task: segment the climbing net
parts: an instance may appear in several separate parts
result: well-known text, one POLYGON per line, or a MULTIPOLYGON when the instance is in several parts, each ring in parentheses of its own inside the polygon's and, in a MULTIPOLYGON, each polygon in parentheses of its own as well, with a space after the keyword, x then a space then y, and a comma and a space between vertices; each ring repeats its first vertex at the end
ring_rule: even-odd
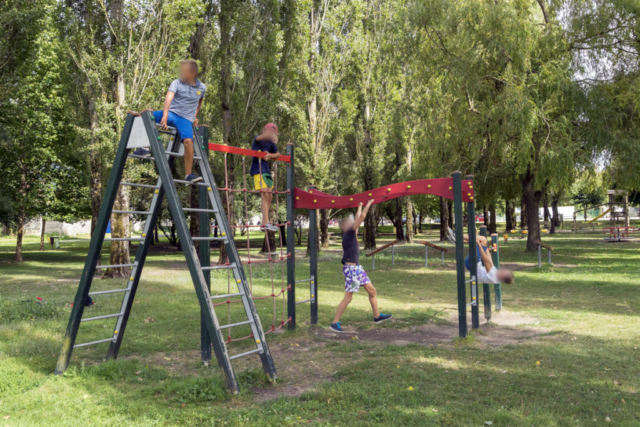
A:
MULTIPOLYGON (((248 172, 246 163, 247 157, 252 150, 243 150, 242 163, 242 188, 231 188, 230 184, 227 152, 224 152, 224 188, 218 188, 226 194, 226 208, 227 218, 231 218, 231 204, 230 200, 233 193, 242 193, 244 200, 243 224, 234 223, 229 225, 232 230, 241 229, 246 230, 246 258, 238 250, 243 265, 247 264, 249 286, 253 300, 259 300, 272 299, 272 310, 271 327, 263 332, 267 334, 283 328, 287 322, 286 311, 286 262, 291 255, 285 250, 281 230, 286 226, 286 222, 273 224, 278 228, 276 247, 272 251, 270 239, 265 228, 265 238, 268 259, 256 259, 251 253, 251 237, 249 230, 262 227, 259 225, 252 225, 249 216, 249 194, 255 194, 262 198, 262 186, 264 181, 260 180, 261 190, 253 190, 247 189, 247 176, 248 172), (271 294, 256 296, 253 291, 254 283, 254 267, 258 264, 268 264, 271 288, 271 294), (278 317, 278 300, 281 296, 282 302, 281 313, 278 317), (276 278, 278 268, 277 264, 281 264, 280 279, 276 278)), ((273 188, 271 192, 274 198, 273 203, 276 213, 275 220, 279 218, 280 207, 279 196, 289 194, 288 190, 282 191, 278 190, 278 177, 277 162, 273 163, 273 188)), ((228 324, 231 324, 231 305, 243 301, 228 298, 224 301, 212 305, 217 306, 227 305, 228 324)), ((232 328, 227 328, 227 343, 253 338, 253 333, 245 336, 232 337, 232 328)), ((235 280, 232 280, 230 269, 226 269, 227 289, 227 294, 232 294, 232 282, 235 287, 235 280)), ((260 176, 262 176, 262 159, 259 158, 260 176)), ((216 223, 214 230, 218 228, 216 223)))

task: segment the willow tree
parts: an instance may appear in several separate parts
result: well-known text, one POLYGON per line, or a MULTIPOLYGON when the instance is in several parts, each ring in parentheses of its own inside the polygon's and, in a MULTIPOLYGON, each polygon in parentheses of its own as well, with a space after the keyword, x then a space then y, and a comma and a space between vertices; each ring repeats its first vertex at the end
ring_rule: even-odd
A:
MULTIPOLYGON (((570 181, 574 174, 574 165, 581 148, 576 132, 578 89, 572 79, 571 60, 565 33, 558 22, 555 11, 547 7, 545 0, 518 0, 509 3, 477 2, 462 3, 442 1, 431 2, 418 7, 419 20, 437 55, 434 59, 446 70, 449 89, 457 98, 456 113, 468 126, 464 129, 457 127, 455 131, 471 144, 469 148, 470 159, 476 167, 482 158, 487 158, 489 167, 479 168, 480 173, 514 177, 521 185, 528 230, 527 250, 535 250, 534 241, 540 239, 538 212, 540 201, 551 181, 570 181)), ((482 185, 483 177, 479 175, 478 186, 482 185)))
MULTIPOLYGON (((149 106, 159 108, 169 83, 173 79, 178 60, 186 55, 190 36, 202 14, 201 2, 179 0, 164 2, 141 0, 96 2, 80 0, 60 3, 59 18, 60 30, 72 71, 68 79, 69 92, 74 100, 78 119, 75 124, 79 135, 84 141, 91 172, 92 233, 95 226, 102 201, 102 185, 116 149, 127 109, 139 109, 149 106)), ((110 264, 129 264, 129 242, 112 242, 110 264)), ((128 237, 130 230, 129 217, 124 215, 114 215, 111 220, 113 236, 128 237)), ((115 210, 129 210, 129 196, 127 187, 121 186, 116 197, 115 210)), ((119 268, 107 271, 107 275, 113 277, 126 277, 129 269, 119 268)))

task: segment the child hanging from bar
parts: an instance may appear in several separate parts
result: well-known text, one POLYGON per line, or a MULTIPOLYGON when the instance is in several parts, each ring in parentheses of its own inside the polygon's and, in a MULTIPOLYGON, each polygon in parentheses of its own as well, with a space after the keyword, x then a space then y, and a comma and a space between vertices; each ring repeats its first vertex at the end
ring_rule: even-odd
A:
POLYGON ((377 296, 377 292, 361 265, 359 263, 359 244, 357 238, 357 233, 368 212, 373 200, 369 200, 365 208, 360 202, 355 220, 350 217, 343 219, 340 223, 340 227, 343 233, 342 238, 342 244, 344 253, 342 258, 343 272, 345 279, 345 294, 343 299, 340 303, 333 321, 330 326, 334 331, 343 332, 340 322, 340 318, 351 301, 354 292, 358 292, 360 287, 363 286, 368 294, 374 317, 374 323, 380 323, 391 318, 393 316, 380 313, 378 309, 377 296))
POLYGON ((273 197, 272 191, 273 183, 273 179, 270 172, 269 160, 274 160, 280 157, 277 146, 279 135, 277 127, 274 123, 267 123, 264 127, 261 134, 256 136, 253 141, 251 149, 257 151, 268 153, 262 158, 253 158, 250 174, 253 178, 255 191, 261 191, 261 203, 262 219, 260 231, 268 230, 274 232, 278 231, 278 228, 270 222, 269 215, 273 197))
MULTIPOLYGON (((501 269, 499 270, 494 266, 492 258, 487 245, 487 238, 483 236, 477 236, 476 241, 477 259, 477 283, 500 284, 498 283, 512 284, 514 281, 514 275, 512 271, 507 269, 501 269)), ((470 271, 470 255, 468 255, 465 260, 465 267, 470 271)), ((469 236, 465 234, 464 239, 465 244, 469 242, 469 236)))
MULTIPOLYGON (((170 126, 176 128, 184 146, 185 180, 194 183, 203 179, 192 171, 194 151, 193 142, 193 127, 198 125, 197 117, 206 91, 206 85, 197 78, 198 70, 198 63, 194 60, 180 60, 179 78, 173 81, 169 87, 164 100, 163 110, 153 111, 154 120, 165 130, 170 126)), ((139 148, 133 154, 146 157, 152 155, 148 149, 139 148)))

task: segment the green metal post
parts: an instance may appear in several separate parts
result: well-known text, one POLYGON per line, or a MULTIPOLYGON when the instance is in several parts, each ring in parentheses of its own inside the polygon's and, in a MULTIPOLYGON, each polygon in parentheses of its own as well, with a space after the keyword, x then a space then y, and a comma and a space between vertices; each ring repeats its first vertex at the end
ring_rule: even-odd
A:
POLYGON ((466 300, 464 254, 464 242, 463 238, 464 234, 462 221, 463 216, 462 214, 463 210, 461 182, 461 172, 456 171, 452 174, 453 180, 454 202, 455 229, 456 239, 456 261, 457 283, 459 321, 459 336, 464 339, 467 335, 468 331, 466 313, 466 300))
MULTIPOLYGON (((309 237, 310 259, 310 272, 312 293, 311 310, 311 324, 318 324, 318 277, 317 273, 318 253, 318 248, 317 241, 318 237, 317 228, 317 209, 309 209, 309 237)), ((310 186, 309 190, 314 190, 318 187, 310 186)))
MULTIPOLYGON (((208 366, 212 356, 211 338, 208 332, 205 319, 206 313, 201 307, 201 359, 204 365, 208 366)), ((196 130, 200 138, 203 160, 208 161, 209 157, 208 136, 208 126, 200 125, 196 130)), ((208 212, 201 212, 199 216, 199 237, 210 237, 210 216, 208 212)), ((210 266, 210 241, 202 240, 199 244, 199 256, 201 266, 210 266)), ((209 209, 208 197, 206 188, 199 185, 199 208, 204 209, 209 209)), ((211 291, 211 274, 210 270, 204 270, 203 273, 209 292, 211 291)))
MULTIPOLYGON (((117 359, 120 347, 121 347, 135 297, 146 259, 153 231, 156 225, 165 191, 163 186, 160 186, 153 195, 151 204, 153 210, 146 223, 143 234, 147 234, 144 240, 137 248, 135 260, 139 263, 133 274, 133 279, 129 295, 124 306, 122 320, 116 323, 117 336, 116 341, 110 344, 106 357, 107 360, 113 359, 117 359)), ((174 137, 173 144, 170 149, 174 152, 179 151, 180 141, 180 137, 177 133, 174 137)), ((168 160, 170 169, 175 162, 175 158, 171 155, 168 160)), ((158 184, 162 182, 159 178, 158 184)))
POLYGON ((287 251, 288 255, 287 262, 287 296, 288 330, 295 330, 296 326, 295 271, 295 238, 294 207, 295 177, 294 148, 293 144, 286 144, 287 153, 290 157, 290 162, 287 168, 286 177, 288 194, 286 198, 287 220, 287 251))
MULTIPOLYGON (((486 283, 482 283, 483 291, 484 312, 484 316, 488 323, 492 316, 491 308, 490 285, 486 283)), ((480 235, 487 238, 487 227, 483 224, 480 228, 480 235)), ((489 240, 487 239, 488 246, 490 246, 489 240)))
MULTIPOLYGON (((470 264, 470 286, 471 302, 472 324, 472 329, 479 329, 479 308, 477 272, 477 265, 478 261, 477 256, 476 230, 475 217, 475 204, 474 201, 467 203, 468 217, 469 252, 470 264)), ((473 175, 467 175, 465 179, 473 180, 473 175)))
POLYGON ((75 342, 85 306, 97 265, 112 209, 123 173, 128 151, 127 146, 134 119, 134 115, 128 115, 126 119, 114 162, 91 241, 89 250, 74 302, 66 331, 61 353, 57 362, 55 370, 56 375, 62 374, 68 366, 75 342))
MULTIPOLYGON (((491 240, 495 250, 492 250, 492 257, 494 265, 498 270, 500 268, 499 255, 498 234, 491 234, 491 240)), ((501 287, 500 283, 494 285, 495 298, 496 310, 498 311, 502 309, 502 302, 501 287)))
MULTIPOLYGON (((224 341, 216 315, 213 309, 204 277, 199 261, 198 255, 193 243, 187 223, 184 219, 184 213, 179 195, 175 186, 170 168, 166 162, 156 161, 157 166, 166 194, 171 214, 175 220, 176 228, 179 238, 182 243, 187 264, 201 308, 207 310, 205 318, 210 335, 213 339, 214 345, 220 346, 215 356, 226 359, 218 362, 223 368, 226 378, 227 388, 234 394, 239 392, 239 387, 226 348, 223 343, 224 341)), ((143 112, 142 117, 150 141, 151 151, 155 158, 161 158, 164 154, 155 124, 149 112, 143 112)), ((242 273, 244 269, 238 269, 242 273)))

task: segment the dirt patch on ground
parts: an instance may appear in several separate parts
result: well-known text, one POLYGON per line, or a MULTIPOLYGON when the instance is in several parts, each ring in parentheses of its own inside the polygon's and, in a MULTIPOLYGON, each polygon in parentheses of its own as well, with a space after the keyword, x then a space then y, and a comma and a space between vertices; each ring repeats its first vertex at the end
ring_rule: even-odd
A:
MULTIPOLYGON (((459 329, 457 322, 457 314, 453 313, 450 318, 450 323, 442 325, 428 324, 405 329, 381 328, 358 329, 345 327, 345 332, 338 333, 326 328, 314 328, 310 333, 317 337, 335 341, 363 340, 396 345, 418 344, 423 345, 437 345, 441 346, 454 345, 454 340, 458 337, 459 329)), ((482 343, 493 347, 519 343, 534 338, 548 334, 549 330, 534 326, 538 324, 538 319, 511 312, 502 311, 493 315, 489 326, 485 319, 481 319, 479 332, 475 336, 482 343), (527 325, 526 329, 521 325, 527 325)), ((470 314, 467 320, 469 329, 471 332, 471 319, 470 314)))

